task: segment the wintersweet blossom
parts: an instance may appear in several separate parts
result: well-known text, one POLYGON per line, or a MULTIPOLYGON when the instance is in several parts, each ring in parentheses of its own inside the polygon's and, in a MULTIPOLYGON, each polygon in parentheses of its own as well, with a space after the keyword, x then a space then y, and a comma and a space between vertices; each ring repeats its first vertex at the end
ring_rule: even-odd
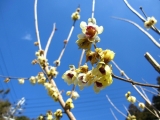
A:
POLYGON ((100 62, 96 65, 98 66, 92 70, 92 74, 93 74, 100 77, 104 75, 109 76, 111 75, 112 71, 109 65, 105 64, 104 62, 100 62))
POLYGON ((80 15, 79 12, 75 11, 77 12, 72 13, 71 17, 73 21, 74 20, 75 21, 80 19, 80 15))
POLYGON ((85 65, 81 66, 77 69, 76 70, 77 73, 87 73, 88 71, 88 65, 86 63, 85 65))
POLYGON ((136 102, 136 97, 132 96, 130 96, 126 99, 133 104, 136 102))
POLYGON ((103 60, 106 64, 110 62, 110 61, 114 59, 115 53, 113 51, 106 49, 108 50, 103 51, 104 56, 100 59, 103 60))
POLYGON ((7 78, 3 81, 6 83, 10 82, 10 78, 7 78))
POLYGON ((46 114, 47 120, 53 120, 53 118, 52 111, 48 111, 46 114))
POLYGON ((145 108, 145 104, 143 103, 139 103, 138 106, 143 110, 145 108))
POLYGON ((75 71, 75 67, 74 66, 70 66, 70 70, 68 70, 63 74, 62 79, 64 79, 64 80, 68 85, 73 84, 76 82, 77 73, 75 71))
POLYGON ((87 86, 89 86, 93 84, 94 82, 94 78, 96 77, 92 74, 91 70, 86 73, 85 81, 87 82, 87 86))
POLYGON ((136 120, 136 116, 132 115, 128 115, 127 120, 136 120))
POLYGON ((66 95, 69 96, 71 95, 71 92, 72 92, 72 97, 70 98, 77 99, 79 96, 79 94, 75 91, 68 91, 67 90, 66 95))
POLYGON ((24 80, 25 79, 22 78, 18 79, 18 80, 20 84, 24 84, 24 80))
POLYGON ((44 84, 46 81, 46 79, 43 72, 39 72, 41 73, 38 73, 37 77, 36 75, 37 83, 42 84, 44 84))
POLYGON ((86 74, 84 73, 79 73, 78 78, 77 76, 78 83, 78 87, 79 85, 80 90, 83 90, 86 85, 87 87, 87 81, 85 80, 86 76, 86 74))
POLYGON ((58 74, 57 70, 56 72, 56 67, 50 67, 50 68, 47 72, 48 77, 52 77, 56 78, 56 77, 58 74))
POLYGON ((38 118, 38 120, 43 120, 44 119, 43 115, 40 115, 38 118))
POLYGON ((88 22, 88 26, 87 23, 83 21, 80 23, 80 27, 82 30, 82 31, 87 37, 89 39, 95 38, 97 35, 102 33, 103 31, 103 26, 100 26, 100 28, 97 24, 96 26, 96 23, 95 20, 96 22, 95 18, 89 18, 88 22))
POLYGON ((29 80, 30 80, 31 84, 34 84, 32 85, 36 84, 36 77, 32 76, 31 76, 29 80))
POLYGON ((73 109, 74 107, 74 106, 73 102, 71 98, 68 98, 65 104, 65 107, 69 109, 73 109))
POLYGON ((112 84, 113 80, 112 81, 112 76, 111 75, 109 76, 97 77, 93 80, 96 81, 94 83, 94 87, 93 87, 95 92, 97 93, 101 92, 99 91, 101 90, 108 86, 112 84))
POLYGON ((90 61, 92 65, 98 62, 98 60, 96 56, 98 55, 94 52, 89 50, 89 51, 86 52, 86 62, 90 61))
POLYGON ((55 60, 54 63, 56 66, 60 66, 60 60, 55 60))
POLYGON ((157 20, 152 16, 153 17, 149 17, 148 16, 147 21, 144 22, 144 26, 149 29, 151 27, 157 23, 157 20))
POLYGON ((91 38, 89 39, 86 35, 82 33, 83 34, 79 34, 78 37, 77 35, 78 39, 76 42, 79 47, 79 49, 83 49, 90 50, 92 43, 95 42, 95 43, 100 41, 100 38, 97 36, 93 38, 91 38))
POLYGON ((56 119, 57 120, 61 120, 59 119, 63 116, 62 111, 61 109, 57 109, 55 113, 54 111, 54 115, 56 119))
POLYGON ((131 95, 131 92, 129 90, 125 95, 126 99, 127 98, 131 95))

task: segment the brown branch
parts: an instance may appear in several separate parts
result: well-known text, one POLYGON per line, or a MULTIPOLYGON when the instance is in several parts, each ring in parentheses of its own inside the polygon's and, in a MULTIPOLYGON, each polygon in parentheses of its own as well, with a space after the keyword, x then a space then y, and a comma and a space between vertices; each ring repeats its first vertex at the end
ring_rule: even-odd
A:
POLYGON ((112 77, 123 81, 131 83, 133 85, 137 85, 149 87, 160 88, 160 85, 147 84, 136 82, 131 79, 127 79, 117 76, 112 73, 112 77))

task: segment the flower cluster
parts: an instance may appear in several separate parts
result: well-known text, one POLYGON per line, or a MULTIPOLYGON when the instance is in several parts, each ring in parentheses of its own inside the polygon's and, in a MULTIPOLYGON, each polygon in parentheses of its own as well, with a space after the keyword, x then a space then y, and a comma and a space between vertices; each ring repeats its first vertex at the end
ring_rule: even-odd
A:
POLYGON ((68 98, 65 104, 65 108, 68 109, 73 109, 74 107, 74 106, 73 102, 71 98, 68 98))
POLYGON ((95 51, 96 52, 94 52, 90 50, 89 49, 86 53, 86 62, 90 61, 92 65, 100 61, 101 62, 105 62, 103 63, 107 64, 112 60, 114 59, 115 53, 112 51, 108 49, 104 50, 101 48, 96 48, 95 51))
MULTIPOLYGON (((37 59, 39 63, 43 69, 47 66, 48 66, 49 62, 48 64, 48 60, 44 57, 44 51, 43 50, 40 50, 34 54, 37 56, 37 59)), ((33 61, 32 60, 32 62, 33 62, 33 61)))
POLYGON ((148 16, 147 21, 144 22, 144 26, 149 29, 150 28, 157 23, 157 20, 153 17, 149 17, 148 16))
POLYGON ((82 34, 79 34, 78 36, 78 40, 76 42, 80 49, 85 49, 87 50, 91 48, 92 43, 96 43, 100 41, 100 37, 99 39, 98 34, 101 34, 103 31, 103 26, 100 26, 100 28, 97 24, 96 26, 96 19, 94 18, 89 18, 88 20, 88 24, 87 26, 86 22, 82 21, 80 24, 80 26, 82 30, 82 34))
POLYGON ((56 70, 56 67, 50 67, 50 68, 47 72, 48 77, 54 78, 52 77, 56 78, 56 77, 58 73, 56 70))
POLYGON ((44 84, 46 81, 46 77, 45 77, 43 72, 39 72, 37 76, 36 77, 37 83, 42 84, 44 84))
POLYGON ((70 84, 74 84, 79 86, 81 90, 83 90, 85 86, 89 86, 93 84, 94 84, 94 91, 97 93, 101 90, 105 88, 105 87, 110 85, 112 82, 112 77, 111 75, 112 71, 109 65, 108 65, 103 62, 99 62, 97 65, 97 67, 89 71, 88 68, 88 66, 86 65, 81 66, 77 69, 76 70, 74 66, 68 70, 63 74, 62 79, 64 79, 65 82, 70 85, 70 84))
POLYGON ((58 98, 59 94, 56 88, 57 87, 52 86, 50 83, 46 82, 45 84, 44 82, 44 85, 48 92, 48 95, 52 97, 54 100, 54 101, 58 101, 58 98))
POLYGON ((59 119, 63 116, 62 111, 61 109, 57 109, 55 113, 54 111, 54 116, 55 116, 54 120, 61 120, 59 119))
POLYGON ((134 104, 136 101, 136 97, 132 96, 131 97, 131 92, 129 90, 125 95, 125 96, 130 103, 134 104))

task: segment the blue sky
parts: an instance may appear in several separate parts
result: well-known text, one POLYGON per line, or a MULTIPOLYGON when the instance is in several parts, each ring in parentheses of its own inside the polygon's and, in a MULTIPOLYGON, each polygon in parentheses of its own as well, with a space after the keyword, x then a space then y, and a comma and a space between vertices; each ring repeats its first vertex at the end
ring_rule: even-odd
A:
MULTIPOLYGON (((96 0, 95 15, 98 25, 102 25, 104 28, 104 32, 100 35, 101 41, 97 46, 106 49, 111 49, 116 53, 114 61, 124 70, 129 77, 139 82, 143 82, 142 79, 143 78, 152 84, 156 84, 156 77, 159 75, 143 56, 147 51, 160 63, 160 55, 158 47, 155 46, 147 36, 134 26, 126 22, 110 18, 113 16, 129 19, 137 23, 145 29, 142 21, 134 14, 130 11, 123 1, 111 0, 96 0)), ((34 20, 34 0, 1 0, 0 5, 0 74, 8 76, 27 77, 34 75, 41 71, 38 65, 32 66, 31 61, 37 57, 35 57, 35 53, 38 49, 33 44, 36 40, 34 20)), ((91 14, 92 0, 46 0, 38 0, 38 17, 40 37, 42 45, 42 48, 44 48, 52 30, 53 23, 56 23, 57 30, 54 36, 49 49, 48 56, 49 63, 53 66, 53 61, 57 60, 63 46, 63 42, 67 37, 72 24, 71 15, 76 9, 79 4, 81 8, 81 19, 77 21, 73 33, 61 62, 61 65, 58 69, 59 73, 57 78, 55 80, 60 90, 68 91, 72 89, 72 86, 68 86, 61 78, 62 74, 67 70, 70 64, 74 64, 77 68, 81 52, 81 51, 75 43, 77 36, 81 31, 79 25, 81 21, 87 21, 91 14)), ((105 96, 107 94, 119 109, 126 113, 126 112, 122 105, 128 106, 129 104, 123 95, 129 90, 136 96, 139 101, 144 101, 132 87, 130 84, 114 79, 113 80, 113 84, 100 92, 99 94, 95 94, 92 87, 85 88, 82 92, 77 87, 76 89, 80 95, 79 99, 74 102, 76 107, 72 110, 77 120, 90 120, 105 119, 112 120, 114 119, 110 112, 109 108, 112 108, 119 120, 126 119, 111 107, 105 96)), ((47 92, 43 86, 39 85, 32 86, 27 80, 24 85, 19 85, 18 80, 13 80, 8 84, 3 83, 3 79, 0 77, 0 88, 11 88, 11 93, 6 97, 13 103, 25 96, 26 100, 26 104, 23 114, 31 118, 36 118, 40 113, 45 114, 48 109, 54 111, 60 107, 59 103, 55 103, 47 94, 47 92)), ((128 0, 132 7, 142 14, 138 7, 142 6, 148 16, 153 16, 159 21, 160 19, 159 10, 160 12, 159 0, 133 0, 135 1, 128 0)), ((151 30, 147 31, 159 42, 159 35, 151 30)), ((120 75, 119 71, 113 66, 113 74, 120 75)), ((63 97, 66 101, 67 97, 64 92, 63 97)), ((67 120, 66 114, 61 120, 67 120)), ((160 28, 160 23, 158 21, 157 28, 160 28)), ((150 99, 152 95, 148 93, 150 99)), ((86 62, 84 58, 83 63, 86 62)))

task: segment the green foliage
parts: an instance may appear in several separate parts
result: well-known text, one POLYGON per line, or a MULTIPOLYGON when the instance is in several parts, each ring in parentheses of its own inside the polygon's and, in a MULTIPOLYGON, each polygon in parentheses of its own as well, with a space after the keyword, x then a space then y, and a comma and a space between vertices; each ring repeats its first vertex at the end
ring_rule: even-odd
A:
POLYGON ((17 116, 15 120, 30 120, 28 117, 24 116, 19 116, 18 118, 17 116))
POLYGON ((9 109, 10 105, 11 105, 9 101, 5 100, 0 100, 0 120, 4 120, 3 119, 2 115, 7 113, 7 112, 9 109))

